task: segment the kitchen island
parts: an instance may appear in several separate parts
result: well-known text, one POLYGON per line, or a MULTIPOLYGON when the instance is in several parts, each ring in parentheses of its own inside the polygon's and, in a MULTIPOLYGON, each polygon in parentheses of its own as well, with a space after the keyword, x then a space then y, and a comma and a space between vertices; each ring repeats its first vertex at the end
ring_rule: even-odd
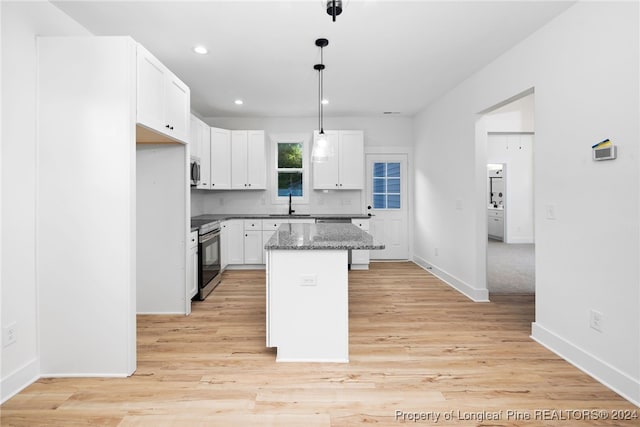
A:
POLYGON ((346 223, 319 223, 315 224, 282 224, 277 231, 266 243, 266 341, 267 347, 277 347, 277 361, 318 362, 349 362, 348 312, 348 251, 353 250, 369 250, 384 249, 384 244, 375 242, 372 236, 354 225, 346 223))

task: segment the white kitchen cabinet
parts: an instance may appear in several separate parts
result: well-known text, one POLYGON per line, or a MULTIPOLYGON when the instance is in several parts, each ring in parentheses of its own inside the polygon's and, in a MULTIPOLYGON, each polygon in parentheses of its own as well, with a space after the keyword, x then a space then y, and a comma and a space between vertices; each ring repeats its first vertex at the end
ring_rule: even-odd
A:
POLYGON ((245 230, 244 241, 244 264, 263 264, 263 255, 262 234, 262 230, 245 230))
MULTIPOLYGON (((187 276, 186 287, 187 285, 186 295, 189 300, 196 295, 198 288, 198 232, 196 231, 190 233, 189 248, 189 260, 187 268, 187 276)), ((190 301, 186 302, 190 304, 190 301)))
POLYGON ((244 264, 263 264, 263 252, 262 235, 263 221, 260 219, 250 219, 248 220, 244 220, 244 264))
POLYGON ((211 189, 210 173, 211 169, 210 160, 210 135, 209 126, 195 116, 191 114, 191 133, 190 146, 193 148, 191 154, 199 158, 200 160, 200 181, 196 188, 199 189, 211 189))
POLYGON ((228 230, 229 230, 228 221, 222 221, 221 224, 220 245, 221 251, 220 257, 221 259, 221 270, 224 271, 229 263, 228 260, 228 249, 227 247, 229 239, 229 235, 228 230))
POLYGON ((219 128, 211 127, 210 130, 210 180, 211 182, 210 189, 214 190, 227 189, 231 189, 231 172, 232 164, 231 141, 231 131, 219 128))
POLYGON ((231 131, 231 189, 238 189, 257 190, 266 189, 266 156, 264 131, 231 131))
MULTIPOLYGON (((329 149, 333 151, 333 155, 329 157, 328 162, 317 163, 313 163, 313 189, 351 190, 364 188, 364 140, 363 131, 325 131, 329 146, 329 149)), ((314 131, 314 142, 318 137, 318 132, 314 131)))
POLYGON ((226 227, 226 235, 223 244, 227 255, 226 259, 227 265, 238 264, 244 264, 244 225, 243 220, 234 220, 225 221, 222 225, 226 227))
MULTIPOLYGON (((350 263, 353 270, 368 270, 370 261, 370 250, 352 250, 350 263)), ((356 225, 362 230, 369 233, 369 219, 352 219, 352 224, 356 225)))
POLYGON ((489 237, 499 240, 504 240, 504 211, 496 209, 488 209, 488 233, 489 237))
POLYGON ((150 129, 167 136, 172 139, 183 142, 187 142, 189 138, 190 116, 190 89, 147 50, 139 44, 137 50, 137 122, 150 129))

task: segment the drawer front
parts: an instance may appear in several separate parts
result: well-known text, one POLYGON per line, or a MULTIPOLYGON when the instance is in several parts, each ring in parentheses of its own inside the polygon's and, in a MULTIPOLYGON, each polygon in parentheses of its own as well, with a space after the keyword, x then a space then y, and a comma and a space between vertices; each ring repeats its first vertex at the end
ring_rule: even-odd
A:
POLYGON ((253 220, 244 220, 244 230, 246 231, 250 231, 254 230, 261 231, 262 229, 262 220, 260 219, 257 219, 253 220))
POLYGON ((364 231, 369 231, 369 220, 365 219, 352 219, 352 224, 356 225, 357 226, 364 231))
POLYGON ((289 221, 285 219, 275 219, 273 220, 269 219, 265 219, 261 222, 263 222, 263 230, 266 231, 273 231, 277 230, 280 226, 281 224, 285 224, 289 221))
POLYGON ((289 219, 289 221, 288 222, 292 224, 313 224, 315 223, 315 219, 306 218, 299 218, 297 219, 289 219))

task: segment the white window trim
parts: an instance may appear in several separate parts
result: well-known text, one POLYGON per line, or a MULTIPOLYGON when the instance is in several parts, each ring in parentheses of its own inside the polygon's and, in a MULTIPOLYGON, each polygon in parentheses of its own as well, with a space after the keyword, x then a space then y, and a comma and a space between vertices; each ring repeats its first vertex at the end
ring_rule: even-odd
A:
POLYGON ((277 143, 302 143, 303 163, 303 197, 292 196, 292 202, 296 204, 308 204, 310 187, 309 182, 311 178, 311 171, 309 159, 309 147, 311 138, 309 134, 301 133, 293 134, 270 134, 271 148, 272 155, 271 178, 270 188, 272 193, 272 204, 288 204, 288 196, 278 196, 278 187, 277 150, 277 143))

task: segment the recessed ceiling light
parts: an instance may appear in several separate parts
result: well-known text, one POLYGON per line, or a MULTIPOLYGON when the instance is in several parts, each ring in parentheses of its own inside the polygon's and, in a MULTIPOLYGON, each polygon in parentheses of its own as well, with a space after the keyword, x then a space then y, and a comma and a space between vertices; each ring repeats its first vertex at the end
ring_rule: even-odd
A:
POLYGON ((325 105, 329 104, 329 100, 327 99, 322 99, 321 103, 324 105, 325 105))
POLYGON ((208 53, 208 51, 206 47, 199 45, 200 46, 196 46, 193 48, 194 52, 198 53, 203 55, 208 53))
POLYGON ((243 101, 241 99, 237 99, 233 102, 237 105, 243 105, 243 101))

